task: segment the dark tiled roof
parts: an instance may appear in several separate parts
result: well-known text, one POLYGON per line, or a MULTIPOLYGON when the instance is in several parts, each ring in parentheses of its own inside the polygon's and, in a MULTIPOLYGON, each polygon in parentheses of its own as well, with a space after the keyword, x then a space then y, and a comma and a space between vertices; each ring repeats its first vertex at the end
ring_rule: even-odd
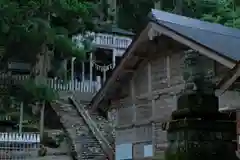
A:
POLYGON ((99 30, 101 32, 113 34, 117 34, 126 36, 130 36, 131 37, 135 35, 133 32, 123 29, 120 28, 115 26, 110 26, 112 27, 103 28, 99 30))
POLYGON ((205 46, 217 52, 221 55, 228 58, 238 61, 240 60, 240 30, 238 29, 233 28, 224 26, 219 24, 211 23, 199 20, 186 17, 165 12, 153 9, 150 14, 150 16, 151 20, 178 33, 179 34, 205 46))
POLYGON ((120 28, 116 27, 112 27, 112 28, 111 32, 116 33, 117 33, 130 36, 134 36, 135 34, 134 33, 120 28))

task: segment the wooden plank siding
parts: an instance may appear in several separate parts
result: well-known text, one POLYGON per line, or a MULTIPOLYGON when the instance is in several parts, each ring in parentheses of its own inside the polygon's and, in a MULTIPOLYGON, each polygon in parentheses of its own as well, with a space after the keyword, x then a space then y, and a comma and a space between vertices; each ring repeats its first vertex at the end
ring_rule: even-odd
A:
POLYGON ((155 106, 156 106, 155 109, 155 118, 159 120, 166 121, 170 119, 170 115, 172 111, 176 110, 176 100, 177 100, 176 96, 170 95, 162 95, 157 101, 156 99, 155 106))
MULTIPOLYGON (((163 131, 161 127, 163 122, 170 120, 171 113, 177 108, 177 97, 184 87, 184 83, 182 75, 183 67, 183 60, 184 52, 179 53, 173 53, 156 57, 150 60, 139 67, 129 83, 130 85, 123 86, 128 93, 127 96, 111 103, 112 108, 117 108, 116 121, 117 121, 116 128, 116 144, 133 143, 133 153, 134 159, 141 159, 143 155, 143 150, 142 145, 145 143, 151 143, 153 146, 154 156, 161 155, 166 147, 167 145, 166 131, 163 131)), ((214 61, 202 56, 203 62, 202 67, 206 68, 206 72, 213 74, 218 79, 229 70, 214 61)))
POLYGON ((131 98, 129 97, 127 97, 123 99, 120 99, 119 104, 118 117, 118 121, 117 119, 118 124, 116 125, 125 125, 131 123, 132 123, 135 110, 134 112, 132 104, 131 102, 131 98))
POLYGON ((170 58, 170 76, 169 78, 170 86, 174 86, 176 85, 183 84, 184 82, 182 77, 183 65, 182 61, 184 54, 182 51, 181 53, 175 54, 173 54, 169 56, 170 58))
POLYGON ((160 89, 166 88, 168 87, 167 74, 167 66, 166 68, 167 63, 165 62, 167 62, 166 57, 159 57, 158 59, 151 61, 151 72, 152 76, 151 80, 152 86, 152 91, 154 91, 160 89))
POLYGON ((146 77, 148 77, 147 73, 148 75, 147 70, 148 72, 147 67, 147 65, 143 65, 145 66, 141 66, 136 72, 139 74, 135 74, 133 78, 135 89, 135 95, 138 96, 147 92, 148 91, 148 87, 147 82, 148 84, 148 78, 146 77))
POLYGON ((116 131, 116 144, 133 143, 133 144, 136 143, 147 142, 152 141, 152 127, 149 123, 148 125, 146 125, 130 128, 122 130, 123 129, 117 130, 116 131))
POLYGON ((240 149, 240 112, 238 111, 236 112, 237 124, 237 129, 236 127, 237 133, 237 149, 239 153, 240 149))
POLYGON ((154 124, 155 126, 153 133, 154 133, 154 145, 153 143, 154 150, 154 154, 155 156, 162 153, 166 148, 167 147, 166 143, 167 145, 167 132, 162 130, 162 123, 160 122, 158 122, 154 124))
POLYGON ((216 62, 215 61, 214 66, 215 76, 217 76, 217 81, 218 81, 224 77, 229 71, 230 70, 226 67, 216 62))

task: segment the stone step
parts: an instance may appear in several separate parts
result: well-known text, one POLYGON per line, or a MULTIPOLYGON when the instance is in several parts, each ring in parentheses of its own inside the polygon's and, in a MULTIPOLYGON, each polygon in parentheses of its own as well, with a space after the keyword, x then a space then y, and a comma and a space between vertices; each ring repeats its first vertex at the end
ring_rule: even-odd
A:
POLYGON ((101 116, 100 116, 95 113, 90 115, 91 117, 98 126, 98 127, 103 134, 109 142, 111 144, 115 144, 115 133, 113 132, 113 128, 109 122, 108 121, 108 120, 101 116))
POLYGON ((92 160, 101 159, 105 159, 105 156, 103 151, 100 145, 89 129, 87 125, 85 123, 83 119, 78 113, 78 112, 75 107, 68 103, 68 101, 64 99, 56 102, 56 105, 51 105, 54 107, 53 108, 60 118, 60 120, 69 136, 73 144, 72 146, 72 150, 77 154, 76 156, 79 160, 81 159, 92 160))

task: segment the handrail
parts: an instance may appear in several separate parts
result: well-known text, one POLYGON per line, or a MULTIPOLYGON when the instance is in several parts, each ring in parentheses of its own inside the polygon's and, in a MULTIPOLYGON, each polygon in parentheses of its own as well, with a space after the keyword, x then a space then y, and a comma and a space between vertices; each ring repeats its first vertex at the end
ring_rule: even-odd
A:
POLYGON ((100 144, 103 150, 107 155, 109 159, 110 160, 114 160, 114 154, 115 154, 114 150, 111 146, 107 140, 103 135, 96 124, 92 119, 88 112, 76 101, 74 97, 69 97, 69 98, 73 103, 77 110, 81 115, 88 126, 100 144))

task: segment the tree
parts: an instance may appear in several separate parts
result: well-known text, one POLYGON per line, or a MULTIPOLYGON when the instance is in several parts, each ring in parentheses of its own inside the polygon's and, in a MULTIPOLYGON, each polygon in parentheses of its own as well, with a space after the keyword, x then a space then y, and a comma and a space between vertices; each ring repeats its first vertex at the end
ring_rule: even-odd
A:
MULTIPOLYGON (((48 103, 52 102, 54 100, 58 99, 58 95, 57 92, 55 92, 45 84, 36 84, 36 82, 35 81, 30 79, 30 80, 25 81, 25 82, 17 87, 18 88, 13 94, 13 95, 19 102, 27 104, 32 103, 36 104, 40 104, 35 107, 39 107, 39 105, 41 105, 40 110, 40 134, 41 140, 43 139, 44 127, 44 116, 45 104, 48 103)), ((20 106, 23 107, 23 106, 24 105, 20 106)), ((21 109, 23 109, 22 107, 21 109)), ((22 116, 21 114, 20 116, 22 116)), ((20 119, 22 119, 21 117, 20 119)))
POLYGON ((147 14, 157 1, 161 1, 161 9, 168 12, 171 12, 194 18, 203 20, 222 24, 227 26, 239 28, 240 20, 239 21, 240 13, 240 1, 234 0, 142 0, 138 1, 134 0, 128 1, 121 1, 118 6, 119 10, 118 15, 118 22, 119 26, 125 29, 131 29, 136 32, 142 29, 144 25, 147 18, 147 14))
POLYGON ((147 21, 147 16, 151 9, 154 5, 154 0, 131 0, 127 1, 125 0, 121 0, 118 4, 118 23, 119 27, 124 29, 131 30, 135 32, 139 32, 145 24, 147 21))
POLYGON ((184 4, 183 10, 183 14, 187 16, 212 22, 217 23, 236 28, 240 28, 240 7, 236 0, 218 0, 214 1, 198 0, 186 0, 184 4))
MULTIPOLYGON (((0 46, 5 50, 1 53, 3 63, 13 59, 19 59, 25 62, 29 62, 32 66, 31 76, 35 81, 28 81, 22 85, 18 86, 11 86, 12 90, 9 88, 18 101, 23 102, 26 104, 38 102, 42 103, 41 112, 41 136, 43 131, 43 121, 45 104, 48 100, 50 102, 56 98, 52 89, 48 88, 45 84, 45 78, 50 70, 53 61, 57 60, 64 61, 72 57, 76 57, 80 59, 84 58, 86 52, 90 52, 86 45, 80 48, 72 41, 71 36, 77 33, 81 33, 84 35, 86 31, 93 31, 98 21, 93 21, 94 18, 98 20, 98 16, 95 11, 96 9, 95 4, 82 0, 83 1, 73 0, 48 0, 44 1, 34 0, 0 0, 0 46)), ((85 37, 84 42, 89 37, 85 37)))
POLYGON ((51 59, 58 57, 66 58, 74 56, 76 57, 83 58, 86 51, 82 48, 78 48, 71 39, 71 35, 78 33, 84 33, 85 31, 94 29, 95 23, 92 21, 95 15, 94 9, 94 5, 91 3, 83 1, 71 0, 49 0, 45 1, 33 0, 2 0, 0 3, 0 11, 1 15, 0 22, 0 45, 4 46, 5 51, 4 54, 4 62, 12 58, 17 58, 31 63, 33 68, 32 73, 33 77, 37 77, 40 78, 39 83, 43 81, 42 78, 47 76, 47 74, 50 69, 51 59))

